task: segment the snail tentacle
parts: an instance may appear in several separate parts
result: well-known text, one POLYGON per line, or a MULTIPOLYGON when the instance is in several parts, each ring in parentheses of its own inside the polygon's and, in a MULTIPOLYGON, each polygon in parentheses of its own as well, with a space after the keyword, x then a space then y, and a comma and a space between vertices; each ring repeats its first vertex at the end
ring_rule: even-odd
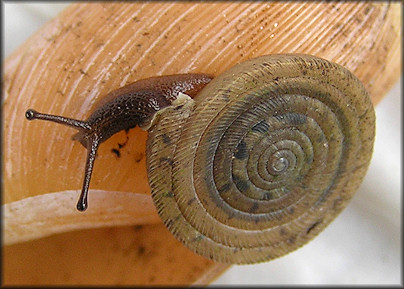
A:
POLYGON ((92 138, 88 143, 87 152, 87 157, 84 177, 82 189, 79 199, 76 206, 78 211, 84 211, 87 209, 88 205, 87 199, 88 195, 89 186, 92 174, 95 159, 98 148, 100 143, 100 139, 97 134, 94 134, 92 138))

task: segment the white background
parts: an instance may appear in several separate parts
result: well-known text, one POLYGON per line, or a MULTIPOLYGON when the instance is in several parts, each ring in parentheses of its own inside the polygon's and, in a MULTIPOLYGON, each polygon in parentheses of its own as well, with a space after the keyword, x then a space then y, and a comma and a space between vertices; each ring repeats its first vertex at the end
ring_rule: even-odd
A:
MULTIPOLYGON (((402 284, 401 273, 402 269, 401 254, 401 107, 401 79, 376 108, 377 130, 373 159, 365 180, 353 200, 340 216, 322 233, 306 246, 288 255, 270 262, 255 265, 233 266, 211 284, 213 285, 226 285, 237 284, 242 285, 273 284, 402 284)), ((31 35, 66 6, 68 2, 48 3, 3 3, 3 58, 8 55, 31 35)))

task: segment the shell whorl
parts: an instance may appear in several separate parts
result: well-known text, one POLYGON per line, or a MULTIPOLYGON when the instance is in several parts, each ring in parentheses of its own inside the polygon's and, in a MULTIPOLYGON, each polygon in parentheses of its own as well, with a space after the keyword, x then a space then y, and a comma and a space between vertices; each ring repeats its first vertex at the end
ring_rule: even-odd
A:
POLYGON ((160 120, 150 129, 147 147, 148 173, 153 198, 161 218, 172 233, 188 247, 199 254, 219 262, 244 264, 270 260, 288 253, 305 244, 329 224, 347 204, 359 186, 366 172, 372 154, 374 137, 374 111, 369 97, 360 81, 345 68, 320 58, 306 55, 271 55, 257 58, 241 63, 215 78, 195 97, 194 102, 166 109, 161 115, 160 120))

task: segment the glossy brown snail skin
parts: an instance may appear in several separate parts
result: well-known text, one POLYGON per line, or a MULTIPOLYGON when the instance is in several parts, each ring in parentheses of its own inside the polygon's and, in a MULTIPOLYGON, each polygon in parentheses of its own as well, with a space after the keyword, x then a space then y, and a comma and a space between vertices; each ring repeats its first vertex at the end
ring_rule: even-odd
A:
POLYGON ((40 113, 34 110, 30 109, 26 111, 26 118, 30 120, 39 119, 51 121, 73 127, 80 131, 72 137, 79 142, 88 150, 82 191, 77 206, 78 211, 83 211, 87 209, 87 197, 94 161, 99 144, 101 143, 119 131, 132 128, 138 125, 141 127, 147 127, 151 122, 154 116, 157 112, 170 105, 178 96, 180 92, 193 96, 207 83, 213 78, 204 74, 184 74, 182 75, 155 77, 138 81, 111 92, 100 101, 97 108, 86 121, 81 121, 64 117, 40 113))
POLYGON ((267 261, 286 254, 308 242, 331 222, 346 206, 359 186, 367 170, 373 149, 375 118, 372 104, 363 86, 355 76, 343 67, 320 58, 307 55, 268 55, 240 63, 212 80, 209 75, 181 75, 152 78, 134 83, 111 93, 85 122, 27 111, 27 118, 47 119, 75 127, 80 131, 74 138, 88 148, 88 155, 84 185, 78 205, 79 210, 86 209, 86 197, 96 150, 100 142, 118 131, 139 125, 149 129, 147 148, 147 170, 153 198, 160 216, 169 230, 191 250, 218 262, 243 264, 267 261), (185 94, 195 95, 193 100, 185 94))

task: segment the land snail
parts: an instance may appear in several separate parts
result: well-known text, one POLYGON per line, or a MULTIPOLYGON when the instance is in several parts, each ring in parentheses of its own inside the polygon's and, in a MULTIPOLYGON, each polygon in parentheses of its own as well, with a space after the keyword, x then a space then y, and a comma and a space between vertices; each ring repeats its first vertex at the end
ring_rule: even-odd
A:
POLYGON ((369 96, 360 81, 344 67, 315 56, 300 54, 278 54, 258 57, 238 64, 216 77, 203 74, 184 74, 154 77, 138 81, 109 93, 85 122, 59 116, 44 114, 28 109, 25 118, 48 120, 73 127, 79 131, 72 139, 79 141, 88 151, 83 188, 76 208, 81 211, 87 209, 87 194, 96 153, 99 144, 120 130, 139 126, 149 131, 147 145, 147 171, 153 199, 161 219, 174 236, 195 252, 218 262, 240 264, 263 262, 282 256, 304 245, 325 228, 346 206, 359 186, 367 170, 372 154, 375 129, 375 115, 369 96))

